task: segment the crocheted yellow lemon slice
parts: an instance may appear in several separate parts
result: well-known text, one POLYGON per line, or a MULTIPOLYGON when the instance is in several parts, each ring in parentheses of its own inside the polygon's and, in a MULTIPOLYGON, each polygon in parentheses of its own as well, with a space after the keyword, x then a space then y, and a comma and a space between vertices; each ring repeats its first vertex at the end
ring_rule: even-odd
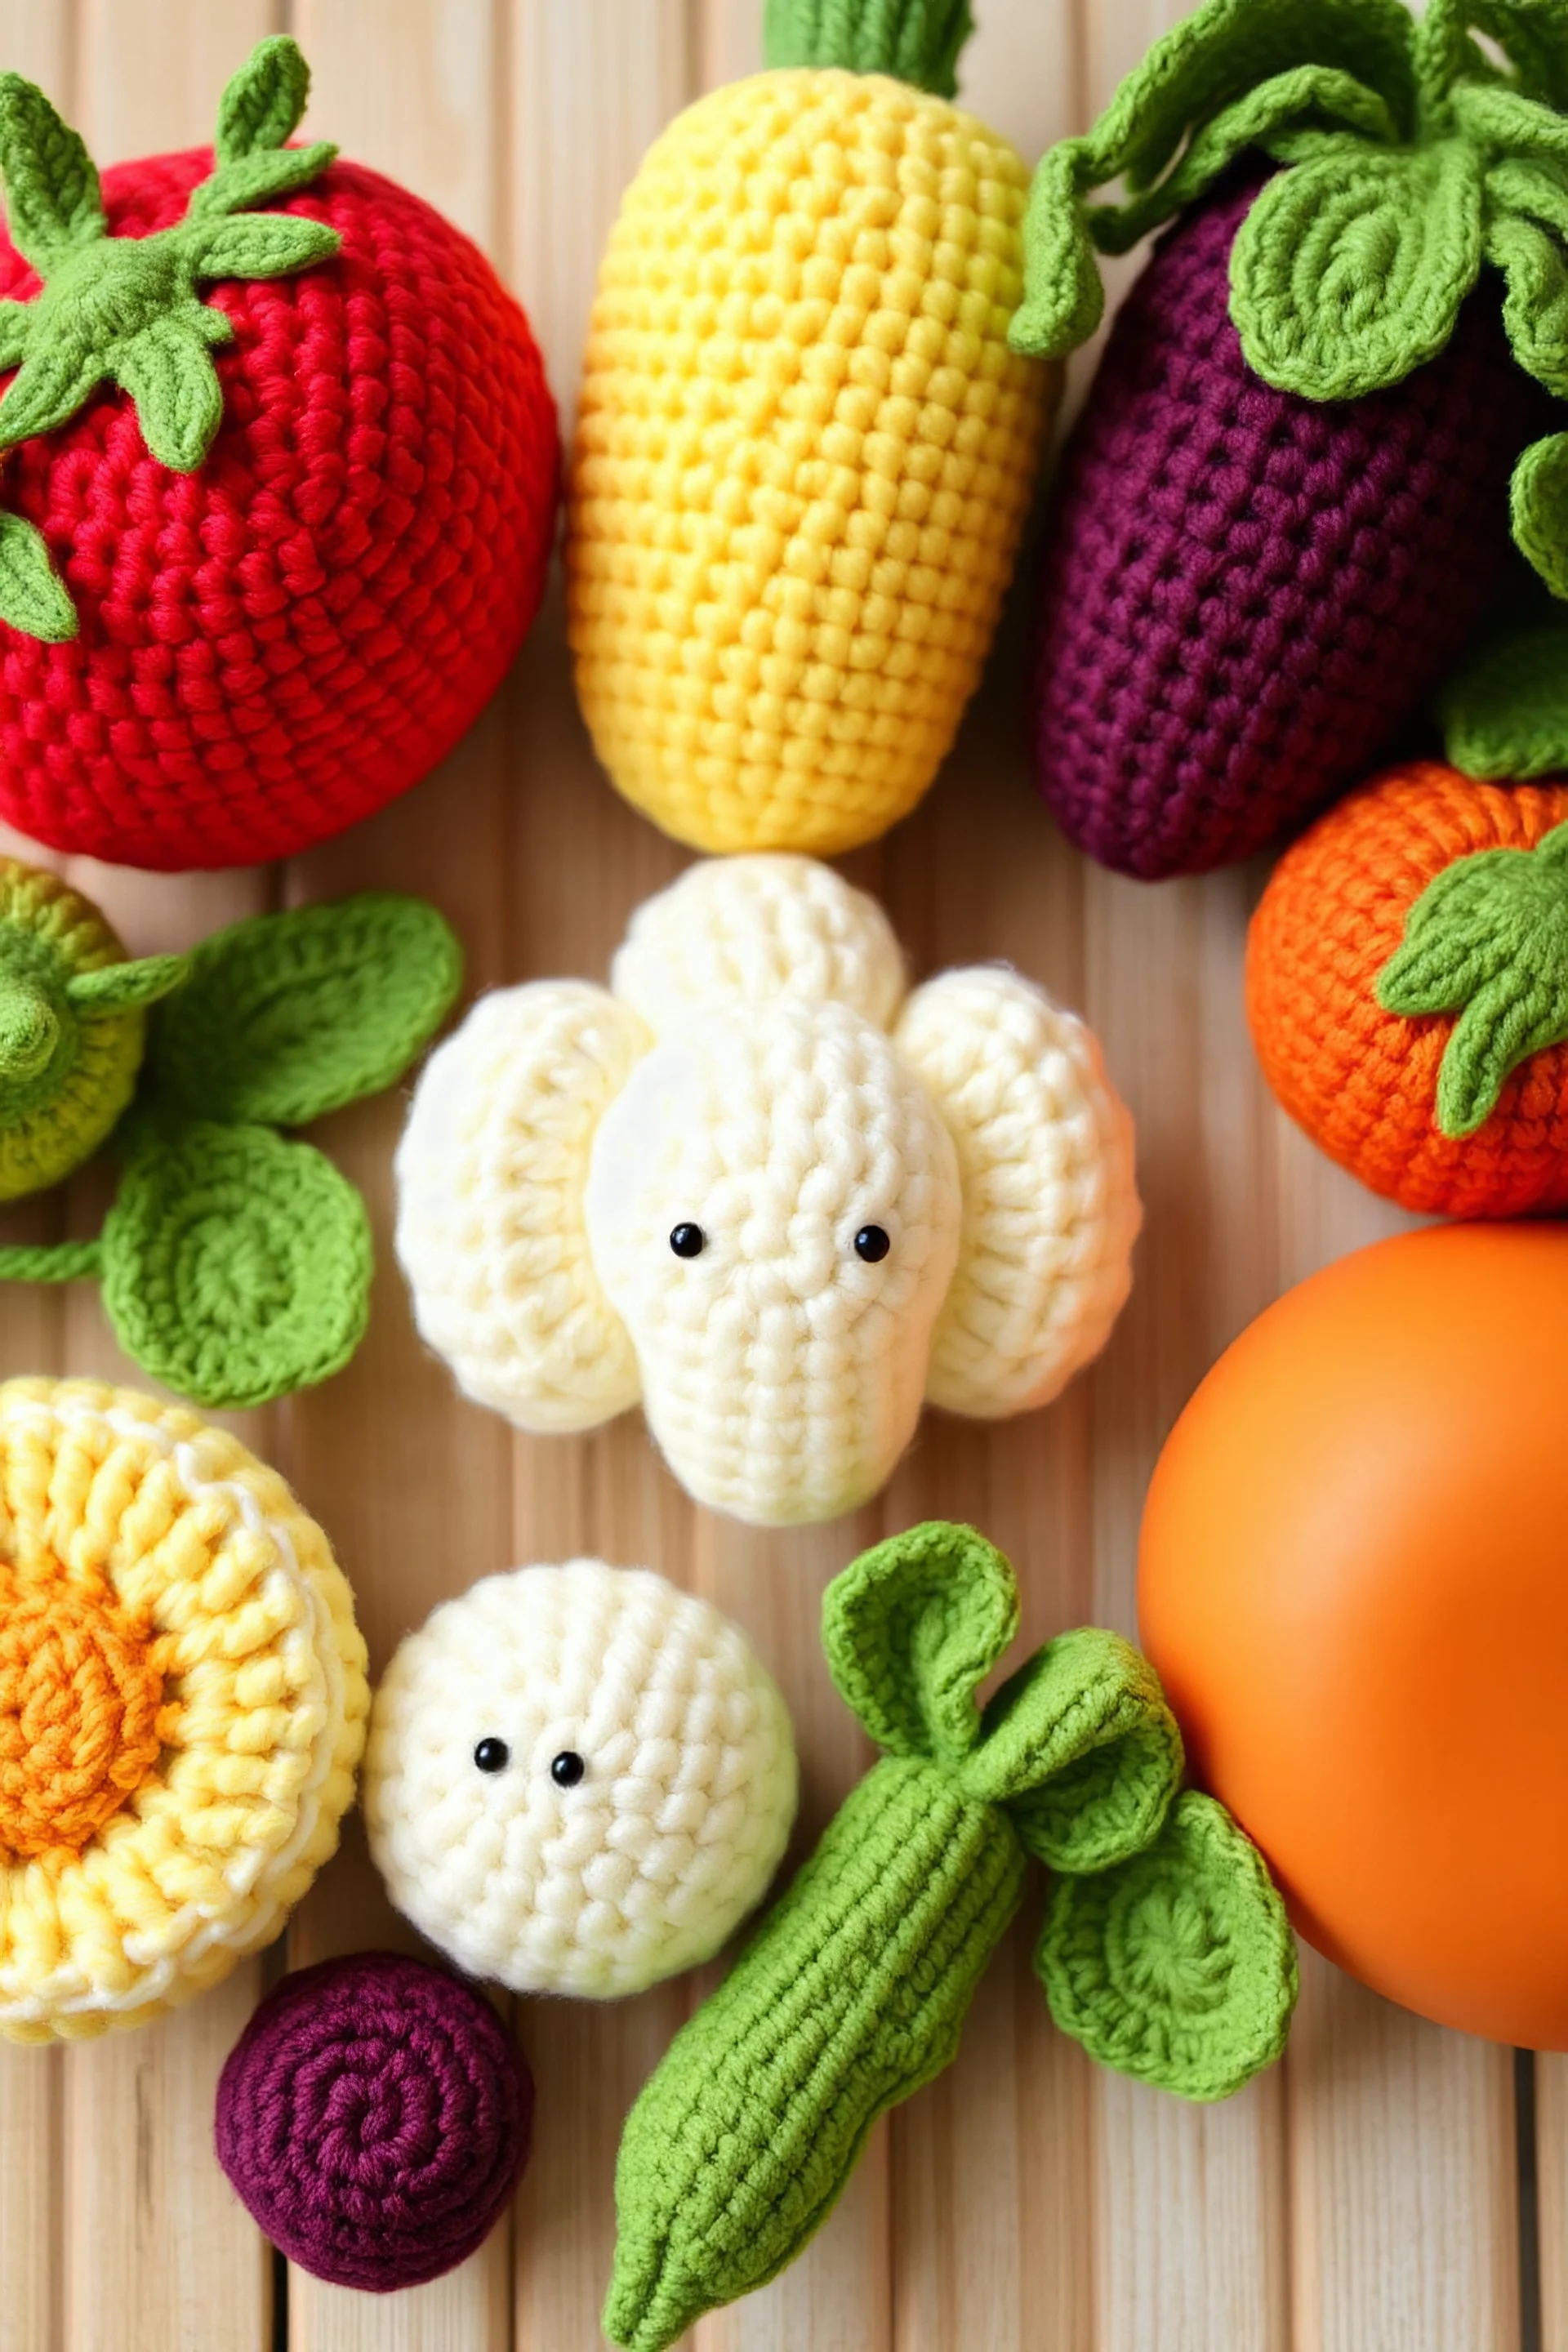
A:
POLYGON ((27 1380, 0 1385, 0 2034, 21 2042, 79 2038, 141 2021, 218 1982, 239 1955, 269 1940, 333 1847, 350 1801, 368 1709, 364 1654, 348 1588, 321 1530, 300 1509, 282 1481, 230 1436, 182 1410, 94 1383, 27 1380))

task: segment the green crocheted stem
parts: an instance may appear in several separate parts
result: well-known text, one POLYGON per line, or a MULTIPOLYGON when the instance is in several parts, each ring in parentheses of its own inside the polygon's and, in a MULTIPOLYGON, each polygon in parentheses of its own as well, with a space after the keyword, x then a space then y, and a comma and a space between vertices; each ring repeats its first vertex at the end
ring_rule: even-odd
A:
MULTIPOLYGON (((1121 252, 1206 192, 1247 149, 1283 166, 1259 192, 1237 235, 1231 257, 1231 314, 1249 365, 1274 387, 1312 400, 1351 399, 1396 383, 1444 348, 1486 259, 1503 276, 1505 328, 1518 362, 1560 397, 1568 385, 1568 0, 1432 0, 1417 22, 1394 0, 1209 0, 1152 47, 1090 131, 1049 150, 1037 169, 1026 221, 1026 295, 1010 329, 1016 350, 1060 358, 1093 333, 1104 307, 1096 251, 1121 252), (1089 204, 1090 193, 1121 175, 1129 192, 1121 203, 1089 204), (1501 45, 1512 70, 1506 76, 1473 37, 1479 30, 1501 45)), ((1515 538, 1555 593, 1568 596, 1568 436, 1527 454, 1513 489, 1515 538)))
POLYGON ((1025 1853, 1004 1812, 961 1798, 942 1769, 910 1758, 881 1762, 848 1797, 812 1856, 719 1988, 679 2035, 635 2103, 625 2128, 616 2169, 617 2241, 603 2327, 627 2352, 661 2352, 702 2314, 763 2284, 791 2262, 833 2209, 878 2116, 942 2072, 955 2053, 962 2022, 988 1957, 1014 1914, 1022 1887, 1025 1853))
POLYGON ((48 1244, 0 1246, 0 1282, 58 1283, 98 1277, 102 1271, 102 1245, 99 1240, 48 1244))
POLYGON ((957 94, 957 59, 974 26, 968 0, 765 0, 763 53, 769 68, 836 67, 858 72, 886 74, 950 100, 957 94))
POLYGON ((1475 646, 1440 694, 1436 707, 1449 762, 1466 775, 1483 780, 1523 781, 1568 772, 1568 614, 1550 605, 1542 612, 1525 615, 1475 646))
MULTIPOLYGON (((308 70, 294 42, 281 36, 261 42, 220 101, 216 171, 192 194, 182 224, 142 237, 110 236, 96 168, 79 135, 65 124, 39 89, 15 73, 0 73, 0 166, 13 244, 44 281, 34 301, 0 303, 0 364, 17 371, 0 404, 0 451, 59 428, 107 381, 130 394, 150 453, 171 469, 189 473, 203 462, 222 420, 223 398, 211 352, 233 340, 230 319, 197 295, 199 282, 288 275, 330 258, 342 241, 328 225, 286 215, 249 216, 251 208, 293 193, 317 175, 336 152, 330 144, 286 148, 308 94, 308 70)), ((0 619, 26 633, 58 642, 75 634, 75 612, 36 529, 11 514, 0 533, 0 619)))
POLYGON ((1298 1991, 1296 1952, 1284 1906, 1256 1848, 1214 1799, 1190 1791, 1179 1799, 1155 1843, 1118 1866, 1091 1876, 1062 1876, 1054 1882, 1035 1961, 1056 2023, 1102 2064, 1190 2100, 1209 2102, 1227 2097, 1281 2054, 1298 1991))
POLYGON ((1402 943, 1380 972, 1375 993, 1384 1011, 1411 1018, 1450 1013, 1458 1015, 1441 1060, 1436 1099, 1436 1121, 1442 1134, 1455 1139, 1473 1133, 1491 1115, 1509 1074, 1530 1055, 1568 1039, 1568 824, 1561 824, 1531 850, 1491 849, 1457 860, 1434 877, 1406 916, 1402 943))

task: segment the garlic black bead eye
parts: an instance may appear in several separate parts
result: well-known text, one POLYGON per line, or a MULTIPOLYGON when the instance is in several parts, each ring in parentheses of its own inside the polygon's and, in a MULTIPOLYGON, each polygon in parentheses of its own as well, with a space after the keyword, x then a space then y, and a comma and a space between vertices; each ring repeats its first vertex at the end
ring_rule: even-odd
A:
POLYGON ((701 1253, 705 1243, 705 1237, 700 1226, 691 1222, 681 1222, 673 1228, 669 1236, 669 1244, 673 1253, 679 1257, 685 1259, 693 1258, 701 1253))
POLYGON ((890 1242, 887 1231, 879 1225, 869 1224, 859 1229, 855 1237, 854 1245, 857 1255, 868 1264, 878 1264, 886 1257, 890 1248, 890 1242))
POLYGON ((552 1778, 559 1787, 568 1788, 577 1785, 584 1776, 586 1768, 583 1757, 575 1751, 567 1750, 558 1753, 552 1761, 551 1769, 552 1778))
POLYGON ((510 1749, 506 1742, 495 1737, 487 1737, 479 1741, 474 1749, 474 1762, 480 1771, 491 1774, 503 1770, 510 1760, 510 1749))

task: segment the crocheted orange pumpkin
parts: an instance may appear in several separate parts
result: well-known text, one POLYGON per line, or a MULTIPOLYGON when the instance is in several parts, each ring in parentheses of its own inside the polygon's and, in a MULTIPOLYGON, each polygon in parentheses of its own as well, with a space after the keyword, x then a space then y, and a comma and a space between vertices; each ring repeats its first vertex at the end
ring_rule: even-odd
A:
POLYGON ((554 411, 528 321, 479 249, 425 203, 323 144, 287 145, 304 105, 309 74, 292 41, 266 40, 222 94, 215 147, 127 163, 103 175, 37 88, 0 73, 0 157, 9 235, 0 237, 0 370, 14 370, 0 411, 0 817, 58 849, 175 871, 284 858, 357 821, 422 778, 467 730, 500 683, 537 608, 552 538, 559 459, 554 411))
POLYGON ((1247 956, 1247 1015, 1264 1075, 1282 1105, 1321 1149, 1372 1188, 1412 1210, 1472 1217, 1503 1217, 1568 1205, 1568 782, 1506 787, 1476 782, 1436 762, 1415 762, 1384 773, 1322 816, 1282 857, 1251 920, 1247 956))

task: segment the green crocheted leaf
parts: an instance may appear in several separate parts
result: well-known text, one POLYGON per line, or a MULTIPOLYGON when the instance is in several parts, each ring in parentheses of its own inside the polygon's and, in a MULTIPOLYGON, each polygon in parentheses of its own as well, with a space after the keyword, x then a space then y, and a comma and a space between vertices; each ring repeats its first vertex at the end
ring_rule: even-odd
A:
POLYGON ((296 42, 286 35, 264 38, 226 84, 220 98, 214 149, 219 164, 231 164, 258 151, 282 148, 302 119, 309 95, 310 69, 296 42))
POLYGON ((7 220, 14 246, 45 278, 71 253, 105 234, 105 223, 98 173, 79 136, 66 125, 41 90, 15 72, 0 73, 0 176, 5 185, 7 220))
POLYGON ((983 1713, 980 1743, 959 1769, 958 1783, 976 1798, 1005 1804, 1025 1846, 1056 1870, 1101 1870, 1151 1843, 1180 1784, 1184 1761, 1181 1737, 1152 1668, 1133 1646, 1113 1633, 1089 1627, 1058 1635, 1000 1687, 983 1713))
POLYGON ((1559 825, 1531 850, 1491 849, 1457 860, 1434 877, 1405 918, 1402 944, 1379 974, 1376 993, 1382 1009, 1404 1017, 1458 1013, 1440 1065, 1436 1107, 1437 1126, 1449 1138, 1469 1135, 1490 1116, 1509 1073, 1530 1055, 1568 1037, 1568 825, 1559 825))
POLYGON ((226 278, 261 278, 291 273, 331 258, 341 247, 340 234, 326 224, 290 215, 252 215, 240 214, 191 226, 184 233, 184 245, 196 275, 205 279, 226 278))
POLYGON ((1316 153, 1265 184, 1242 224, 1231 250, 1231 311, 1249 366, 1273 386, 1311 400, 1352 399, 1396 383, 1444 347, 1481 266, 1483 173, 1475 152, 1456 139, 1425 149, 1382 151, 1346 136, 1326 137, 1316 153))
MULTIPOLYGON (((1488 222, 1484 244, 1485 259, 1504 272, 1506 289, 1502 316, 1511 347, 1517 361, 1558 397, 1568 395, 1568 259, 1557 236, 1523 212, 1499 211, 1488 222)), ((1531 166, 1500 167, 1489 177, 1489 188, 1505 169, 1544 182, 1545 175, 1531 166)), ((1568 207, 1568 189, 1563 189, 1564 204, 1568 207)))
MULTIPOLYGON (((133 400, 147 448, 157 461, 178 473, 192 473, 205 459, 223 419, 223 394, 205 339, 186 321, 159 318, 114 351, 114 378, 133 400)), ((5 422, 5 405, 0 403, 0 425, 5 422)))
POLYGON ((974 26, 968 0, 764 0, 763 56, 769 68, 837 68, 856 72, 886 74, 950 100, 957 93, 957 59, 974 26))
POLYGON ((1521 781, 1568 772, 1568 615, 1550 611, 1484 639, 1467 658, 1441 693, 1436 707, 1448 761, 1467 775, 1484 780, 1521 781))
POLYGON ((25 355, 28 339, 32 305, 10 299, 0 300, 0 370, 16 366, 25 355))
POLYGON ((1514 542, 1555 598, 1568 600, 1568 434, 1561 433, 1543 437, 1526 449, 1516 465, 1510 486, 1510 520, 1514 542))
POLYGON ((191 968, 188 957, 170 954, 108 965, 89 971, 75 973, 66 983, 66 998, 77 1010, 98 1012, 121 1011, 159 1002, 185 982, 191 968))
POLYGON ((261 1129, 195 1121, 142 1128, 101 1236, 103 1298, 120 1344, 142 1370, 198 1403, 218 1410, 256 1406, 321 1381, 342 1368, 357 1348, 367 1323, 373 1253, 368 1221, 360 1195, 319 1151, 261 1129))
POLYGON ((1463 16, 1475 29, 1500 44, 1513 68, 1520 90, 1542 100, 1557 111, 1568 107, 1568 13, 1555 4, 1542 7, 1538 0, 1468 0, 1463 16))
POLYGON ((823 1596, 823 1644, 834 1684, 875 1742, 892 1755, 958 1761, 973 1748, 981 1727, 974 1690, 1001 1657, 1017 1631, 1018 1606, 1016 1579, 1005 1557, 974 1529, 948 1522, 928 1522, 868 1549, 833 1580, 823 1596))
POLYGON ((148 1057, 149 1084, 159 1104, 194 1117, 295 1127, 394 1083, 430 1041, 461 990, 462 955, 457 937, 437 910, 419 898, 373 891, 333 903, 247 919, 215 935, 192 952, 190 982, 160 1017, 148 1057))
POLYGON ((1449 96, 1456 123, 1477 146, 1491 155, 1531 159, 1561 163, 1568 163, 1568 125, 1554 107, 1493 79, 1466 79, 1456 83, 1449 96))
POLYGON ((0 621, 43 642, 61 643, 77 636, 79 619, 67 590, 53 567, 45 541, 34 526, 16 514, 0 509, 0 621))
MULTIPOLYGON (((243 211, 248 207, 274 201, 309 184, 335 157, 339 150, 332 142, 320 142, 308 146, 256 152, 221 167, 193 191, 187 202, 186 221, 189 226, 243 211)), ((333 251, 341 241, 334 236, 333 251)))
POLYGON ((1155 1843, 1113 1869, 1088 1877, 1061 1876, 1054 1880, 1036 1962, 1056 2024, 1104 2065, 1190 2100, 1213 2101, 1229 2096, 1283 2052, 1298 1990, 1295 1946, 1282 1903, 1258 1852, 1215 1800, 1191 1791, 1179 1798, 1155 1843))
POLYGON ((1267 142, 1290 123, 1316 131, 1340 125, 1383 142, 1406 137, 1414 128, 1415 100, 1410 19, 1395 0, 1208 0, 1152 46, 1089 132, 1049 150, 1037 170, 1025 220, 1026 295, 1009 331, 1014 349, 1031 355, 1063 356, 1098 325, 1102 302, 1093 249, 1119 252, 1207 188, 1246 146, 1267 142), (1123 175, 1130 194, 1125 204, 1083 207, 1088 193, 1123 175))
POLYGON ((104 372, 97 354, 76 344, 50 343, 35 335, 29 339, 29 349, 0 403, 0 449, 8 448, 31 436, 50 432, 72 416, 92 392, 104 372))

